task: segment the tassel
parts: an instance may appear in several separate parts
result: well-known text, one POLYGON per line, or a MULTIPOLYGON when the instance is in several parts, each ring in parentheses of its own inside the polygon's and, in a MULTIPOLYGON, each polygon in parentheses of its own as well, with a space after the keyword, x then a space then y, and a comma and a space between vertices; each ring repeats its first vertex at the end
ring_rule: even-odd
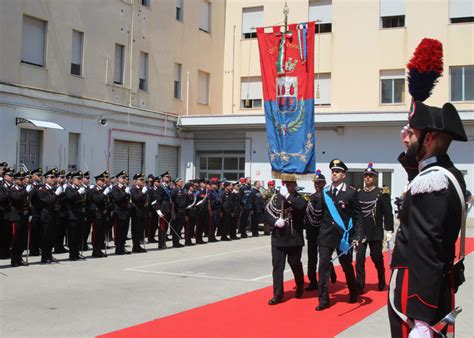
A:
POLYGON ((449 182, 448 178, 444 174, 443 172, 436 170, 429 170, 431 171, 421 173, 417 176, 415 178, 410 185, 409 189, 412 195, 434 192, 444 190, 448 188, 449 182))

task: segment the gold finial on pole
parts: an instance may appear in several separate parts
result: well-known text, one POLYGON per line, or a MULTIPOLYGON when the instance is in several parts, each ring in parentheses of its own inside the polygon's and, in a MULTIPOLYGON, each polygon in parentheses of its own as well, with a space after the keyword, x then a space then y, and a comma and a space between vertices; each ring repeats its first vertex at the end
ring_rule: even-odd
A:
POLYGON ((285 3, 283 11, 284 17, 285 15, 284 22, 284 29, 285 33, 287 31, 288 17, 289 12, 289 8, 287 4, 287 1, 285 1, 285 3))

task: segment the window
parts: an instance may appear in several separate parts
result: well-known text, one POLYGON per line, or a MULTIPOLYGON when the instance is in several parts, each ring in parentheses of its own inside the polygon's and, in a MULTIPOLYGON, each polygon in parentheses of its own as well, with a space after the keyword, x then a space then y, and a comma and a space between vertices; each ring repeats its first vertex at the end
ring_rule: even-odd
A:
POLYGON ((384 104, 395 104, 404 102, 405 90, 405 77, 404 70, 381 70, 380 73, 381 103, 384 104))
POLYGON ((152 0, 142 0, 142 5, 148 7, 150 7, 150 1, 152 0))
POLYGON ((79 169, 78 168, 78 160, 79 138, 79 134, 77 133, 69 133, 68 155, 68 171, 75 170, 79 169))
POLYGON ((42 67, 46 66, 45 65, 45 59, 46 27, 46 21, 41 20, 37 19, 27 16, 23 16, 23 26, 22 47, 21 62, 24 63, 42 67))
POLYGON ((205 105, 209 105, 209 73, 207 73, 202 71, 198 71, 198 103, 205 105))
POLYGON ((176 20, 179 21, 183 22, 183 0, 175 0, 177 1, 176 6, 176 20))
POLYGON ((320 20, 316 24, 316 33, 330 33, 332 30, 332 0, 314 0, 309 2, 309 21, 315 21, 320 20))
POLYGON ((261 108, 262 106, 263 93, 262 90, 262 82, 261 77, 246 77, 241 79, 241 108, 244 109, 261 108))
POLYGON ((258 7, 243 8, 242 21, 242 38, 247 39, 256 38, 257 36, 256 31, 256 27, 260 27, 263 26, 263 6, 258 7))
POLYGON ((472 0, 449 0, 450 22, 453 23, 461 23, 474 22, 474 8, 472 0))
POLYGON ((314 101, 316 106, 329 106, 331 103, 331 73, 322 73, 318 74, 315 74, 314 82, 315 94, 315 99, 314 101), (319 83, 319 94, 318 91, 318 81, 319 83))
POLYGON ((474 66, 469 66, 450 67, 450 71, 451 93, 451 101, 474 101, 474 66))
POLYGON ((380 0, 380 28, 388 28, 405 27, 405 0, 380 0))
POLYGON ((205 32, 210 33, 211 31, 211 3, 207 0, 200 0, 202 1, 200 5, 201 7, 200 20, 200 24, 199 29, 205 32))
POLYGON ((124 46, 119 44, 115 44, 115 56, 114 79, 114 83, 122 85, 123 84, 124 60, 124 46))
POLYGON ((245 156, 244 152, 234 151, 226 151, 222 152, 202 153, 199 156, 199 172, 198 177, 208 179, 215 177, 221 179, 225 179, 229 181, 236 181, 241 177, 245 176, 245 156))
POLYGON ((144 91, 148 90, 148 53, 142 52, 140 52, 140 70, 139 85, 139 89, 144 90, 144 91))
POLYGON ((175 63, 175 71, 174 90, 174 98, 179 99, 181 99, 181 85, 182 69, 182 65, 178 63, 175 63))
POLYGON ((72 40, 72 44, 71 67, 71 74, 80 76, 82 73, 81 64, 82 66, 83 50, 83 33, 75 30, 73 30, 72 40))

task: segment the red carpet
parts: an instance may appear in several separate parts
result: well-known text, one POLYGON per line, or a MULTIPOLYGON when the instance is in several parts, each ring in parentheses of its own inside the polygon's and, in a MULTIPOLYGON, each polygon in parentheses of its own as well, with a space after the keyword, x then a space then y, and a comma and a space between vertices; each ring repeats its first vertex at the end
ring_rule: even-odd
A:
MULTIPOLYGON (((316 312, 314 309, 317 304, 316 292, 305 292, 303 299, 294 299, 294 282, 290 281, 285 284, 285 302, 275 306, 270 306, 266 303, 272 296, 272 287, 268 287, 217 302, 107 334, 100 336, 109 338, 124 337, 269 337, 332 337, 362 320, 387 304, 387 292, 376 291, 377 285, 376 271, 370 258, 366 262, 366 293, 362 296, 359 304, 347 304, 348 292, 344 281, 344 276, 341 268, 337 267, 338 280, 337 284, 330 284, 331 300, 332 307, 322 312, 316 312)), ((470 253, 474 247, 474 237, 466 240, 466 253, 470 253)), ((387 282, 390 274, 387 270, 387 282)))

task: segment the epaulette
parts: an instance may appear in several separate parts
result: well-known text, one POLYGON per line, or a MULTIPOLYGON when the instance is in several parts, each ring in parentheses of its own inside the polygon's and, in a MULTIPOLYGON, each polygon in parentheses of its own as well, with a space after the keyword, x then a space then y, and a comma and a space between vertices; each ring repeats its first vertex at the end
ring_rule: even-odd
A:
POLYGON ((380 189, 382 194, 385 194, 390 195, 391 192, 389 187, 383 187, 380 189))
POLYGON ((409 189, 412 195, 434 192, 443 190, 448 188, 449 183, 448 179, 443 172, 435 169, 436 170, 428 170, 417 175, 410 184, 409 189))
POLYGON ((346 184, 347 187, 355 191, 356 191, 358 190, 354 187, 350 185, 346 184))

